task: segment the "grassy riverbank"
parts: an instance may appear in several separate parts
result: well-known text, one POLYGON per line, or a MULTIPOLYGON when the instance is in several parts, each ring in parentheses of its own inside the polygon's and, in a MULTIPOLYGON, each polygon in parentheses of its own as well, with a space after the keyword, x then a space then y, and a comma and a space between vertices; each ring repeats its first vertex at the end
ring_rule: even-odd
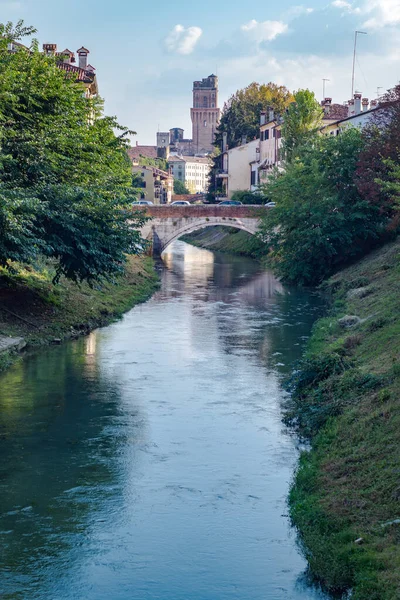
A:
POLYGON ((230 227, 220 226, 215 226, 202 229, 194 232, 189 235, 182 237, 181 239, 195 246, 221 252, 257 258, 260 256, 263 246, 259 240, 254 236, 244 231, 230 227))
MULTIPOLYGON (((86 333, 95 328, 106 324, 119 317, 134 305, 147 299, 157 287, 158 279, 151 257, 129 257, 125 274, 115 279, 115 283, 104 283, 91 288, 86 284, 77 285, 65 279, 55 286, 51 283, 53 274, 47 265, 40 266, 36 269, 22 270, 16 275, 12 275, 0 269, 0 336, 23 337, 27 343, 28 349, 62 340, 73 338, 86 333)), ((0 371, 5 369, 17 356, 10 352, 3 352, 0 356, 0 371)))
POLYGON ((332 590, 353 589, 352 600, 395 600, 400 598, 400 240, 388 245, 331 278, 324 287, 332 298, 332 313, 317 323, 300 371, 294 376, 292 398, 288 413, 288 420, 296 423, 300 430, 312 440, 312 451, 303 454, 290 496, 291 515, 300 532, 301 540, 313 572, 332 590))

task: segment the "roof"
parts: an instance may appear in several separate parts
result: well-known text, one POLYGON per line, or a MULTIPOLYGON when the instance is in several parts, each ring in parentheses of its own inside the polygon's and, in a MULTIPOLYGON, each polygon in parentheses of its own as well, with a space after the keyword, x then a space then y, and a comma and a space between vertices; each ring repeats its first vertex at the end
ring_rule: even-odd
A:
POLYGON ((79 53, 88 53, 86 54, 90 53, 90 51, 84 47, 82 46, 81 48, 76 51, 79 53))
POLYGON ((210 163, 209 159, 205 157, 185 156, 177 156, 173 155, 168 158, 168 162, 193 162, 203 164, 210 164, 210 163))
POLYGON ((76 81, 80 81, 86 83, 92 83, 95 78, 94 72, 76 66, 69 63, 60 62, 56 64, 59 68, 68 72, 76 74, 76 81))
POLYGON ((136 145, 136 146, 129 148, 127 152, 131 160, 137 159, 141 156, 148 158, 157 158, 157 146, 136 145))
POLYGON ((385 107, 383 106, 379 106, 379 105, 375 107, 366 111, 362 111, 356 114, 354 114, 345 118, 339 119, 335 121, 328 122, 322 129, 323 129, 332 125, 339 124, 343 122, 351 120, 371 113, 379 109, 383 109, 385 107))
POLYGON ((344 119, 348 117, 348 113, 349 109, 346 105, 335 103, 336 104, 326 105, 323 107, 324 113, 323 120, 332 120, 332 121, 344 119))

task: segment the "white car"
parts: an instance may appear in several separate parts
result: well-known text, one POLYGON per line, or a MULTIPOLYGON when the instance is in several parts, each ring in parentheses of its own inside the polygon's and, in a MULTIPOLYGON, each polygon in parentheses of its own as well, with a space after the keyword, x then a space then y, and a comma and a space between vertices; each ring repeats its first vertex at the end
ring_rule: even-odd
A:
POLYGON ((153 205, 153 202, 144 200, 142 200, 133 202, 132 203, 133 206, 140 205, 153 205))
POLYGON ((271 202, 267 202, 265 205, 266 207, 270 207, 271 208, 276 206, 276 203, 272 201, 271 202))
POLYGON ((171 203, 171 206, 190 206, 190 202, 182 200, 183 201, 175 201, 171 203))

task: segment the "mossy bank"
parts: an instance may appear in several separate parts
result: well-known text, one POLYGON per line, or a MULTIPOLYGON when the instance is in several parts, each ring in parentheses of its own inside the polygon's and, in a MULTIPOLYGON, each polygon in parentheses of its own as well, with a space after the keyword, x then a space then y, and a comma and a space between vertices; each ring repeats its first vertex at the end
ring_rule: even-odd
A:
POLYGON ((299 531, 301 542, 313 572, 332 592, 350 592, 352 600, 398 600, 400 596, 400 240, 388 245, 331 278, 324 287, 333 300, 331 314, 317 322, 305 358, 291 381, 292 395, 286 418, 311 440, 311 451, 303 453, 290 495, 291 516, 299 531))
POLYGON ((242 230, 230 227, 222 226, 215 226, 198 230, 180 239, 195 246, 221 252, 258 258, 265 252, 265 247, 263 243, 254 236, 242 230))
MULTIPOLYGON (((17 275, 11 275, 4 270, 0 270, 0 336, 22 337, 26 342, 28 350, 45 344, 54 343, 73 338, 86 333, 99 326, 105 325, 117 318, 136 304, 147 300, 159 285, 159 280, 152 258, 144 257, 129 257, 124 274, 116 278, 113 282, 98 284, 91 288, 87 283, 78 285, 63 278, 58 285, 53 285, 51 281, 53 274, 48 264, 37 265, 37 268, 20 269, 17 275)), ((6 368, 18 357, 15 352, 1 352, 0 357, 0 372, 6 368)))

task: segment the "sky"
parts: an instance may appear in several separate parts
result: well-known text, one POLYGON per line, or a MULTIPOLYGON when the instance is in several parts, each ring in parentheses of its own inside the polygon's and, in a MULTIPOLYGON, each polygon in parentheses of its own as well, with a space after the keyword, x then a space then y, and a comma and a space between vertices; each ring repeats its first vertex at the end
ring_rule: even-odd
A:
POLYGON ((154 0, 150 2, 133 0, 71 0, 61 3, 54 0, 0 0, 0 22, 15 21, 21 18, 38 29, 36 36, 40 43, 57 43, 59 51, 68 48, 74 52, 83 45, 90 50, 89 62, 95 67, 101 96, 105 99, 106 114, 116 115, 120 123, 137 132, 131 143, 156 144, 156 130, 167 131, 173 127, 185 128, 185 137, 191 137, 190 111, 193 82, 214 73, 219 76, 220 106, 237 90, 253 82, 266 83, 270 81, 286 86, 292 91, 303 87, 314 91, 318 100, 322 100, 323 78, 327 79, 325 95, 340 103, 350 99, 353 44, 355 29, 368 33, 358 36, 355 88, 370 99, 376 98, 378 89, 382 93, 400 80, 400 0, 333 0, 326 2, 311 0, 301 5, 290 0, 245 2, 228 0, 203 0, 199 2, 154 0))

